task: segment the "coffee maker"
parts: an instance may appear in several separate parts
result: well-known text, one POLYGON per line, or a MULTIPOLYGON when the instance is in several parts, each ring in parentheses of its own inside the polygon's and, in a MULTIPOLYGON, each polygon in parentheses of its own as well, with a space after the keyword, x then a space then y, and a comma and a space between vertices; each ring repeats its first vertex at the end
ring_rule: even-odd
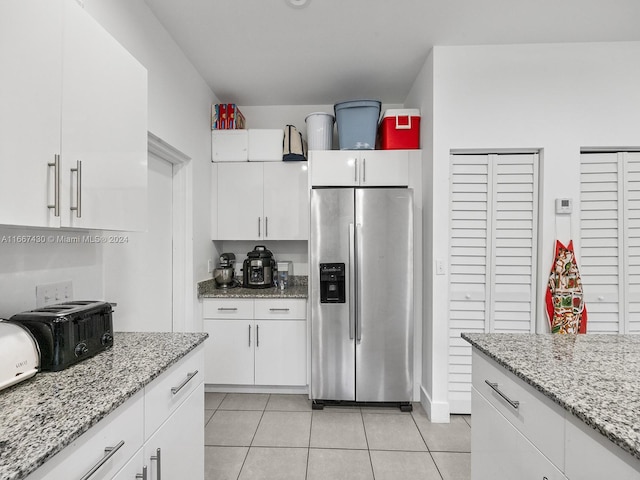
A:
POLYGON ((275 261, 272 252, 268 250, 265 246, 260 245, 254 247, 253 251, 247 253, 247 257, 243 263, 243 286, 246 288, 268 288, 273 286, 273 280, 275 272, 275 261))

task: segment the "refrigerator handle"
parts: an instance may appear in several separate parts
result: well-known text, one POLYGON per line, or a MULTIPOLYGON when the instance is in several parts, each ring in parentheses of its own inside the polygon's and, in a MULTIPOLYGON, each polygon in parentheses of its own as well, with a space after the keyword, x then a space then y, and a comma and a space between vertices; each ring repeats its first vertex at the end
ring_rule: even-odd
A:
MULTIPOLYGON (((362 297, 360 289, 359 267, 362 260, 360 257, 360 252, 356 250, 355 277, 355 297, 351 297, 356 299, 355 304, 355 327, 356 343, 361 343, 362 337, 362 325, 360 311, 360 300, 362 297)), ((358 243, 360 240, 360 231, 361 225, 356 223, 355 230, 355 240, 354 244, 357 248, 358 243)))
POLYGON ((356 316, 355 307, 355 233, 354 224, 349 224, 349 298, 349 337, 352 341, 355 337, 355 314, 356 316))

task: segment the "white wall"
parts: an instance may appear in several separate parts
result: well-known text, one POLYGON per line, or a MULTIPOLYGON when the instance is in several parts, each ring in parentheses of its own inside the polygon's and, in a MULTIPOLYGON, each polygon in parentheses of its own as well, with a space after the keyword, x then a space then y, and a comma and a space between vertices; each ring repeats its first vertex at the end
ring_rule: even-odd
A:
MULTIPOLYGON (((207 270, 207 260, 217 256, 210 240, 210 115, 212 103, 217 103, 217 99, 202 78, 149 9, 143 0, 85 0, 85 9, 148 69, 148 79, 149 131, 191 158, 188 174, 188 212, 186 221, 187 249, 187 281, 186 290, 188 294, 185 320, 176 319, 187 330, 201 330, 200 306, 197 300, 196 283, 209 277, 207 270)), ((133 291, 143 279, 110 268, 110 262, 104 261, 105 291, 107 295, 113 282, 126 282, 133 291)), ((154 301, 141 295, 138 300, 141 304, 154 301)), ((117 255, 117 245, 108 251, 108 256, 117 255)), ((126 310, 128 305, 119 305, 120 312, 126 310)))
MULTIPOLYGON (((414 97, 428 105, 428 83, 433 80, 433 147, 431 182, 433 199, 432 244, 433 259, 448 260, 449 248, 449 153, 451 149, 509 149, 525 147, 542 149, 540 176, 541 193, 540 218, 537 319, 538 331, 547 331, 547 322, 543 308, 543 296, 556 238, 554 200, 559 197, 574 198, 574 211, 570 227, 558 232, 561 241, 569 241, 568 231, 572 230, 579 261, 579 168, 580 148, 590 146, 617 147, 640 145, 640 42, 621 43, 521 45, 456 47, 435 47, 420 76, 421 85, 413 85, 414 97)), ((425 327, 431 331, 433 345, 447 345, 448 275, 437 277, 431 269, 430 278, 425 278, 425 285, 431 285, 430 304, 425 303, 425 327)), ((431 397, 441 399, 447 394, 443 368, 447 352, 439 349, 423 363, 434 371, 425 377, 433 382, 424 386, 431 397)))

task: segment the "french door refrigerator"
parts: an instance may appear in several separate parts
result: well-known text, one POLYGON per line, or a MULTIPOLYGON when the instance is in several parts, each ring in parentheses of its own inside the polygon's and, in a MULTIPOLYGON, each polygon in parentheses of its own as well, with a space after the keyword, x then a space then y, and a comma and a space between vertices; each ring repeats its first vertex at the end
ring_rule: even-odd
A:
POLYGON ((330 403, 381 402, 398 404, 402 410, 411 410, 413 386, 413 190, 406 188, 313 188, 310 194, 310 239, 311 365, 311 393, 314 410, 330 403))

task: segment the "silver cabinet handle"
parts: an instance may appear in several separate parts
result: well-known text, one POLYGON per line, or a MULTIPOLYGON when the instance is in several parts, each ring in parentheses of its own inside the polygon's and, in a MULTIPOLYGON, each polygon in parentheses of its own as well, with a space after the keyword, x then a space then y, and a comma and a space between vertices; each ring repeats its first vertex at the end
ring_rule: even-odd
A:
POLYGON ((251 326, 249 323, 248 328, 248 345, 250 348, 251 344, 251 326))
POLYGON ((485 380, 485 383, 488 385, 506 401, 515 409, 519 409, 519 401, 510 399, 510 398, 499 389, 498 383, 494 383, 489 381, 490 380, 485 380))
POLYGON ((258 237, 262 236, 261 235, 261 219, 262 218, 258 217, 258 237))
POLYGON ((362 160, 362 183, 366 183, 366 160, 364 157, 362 160))
POLYGON ((218 307, 218 311, 236 311, 239 309, 236 307, 218 307))
POLYGON ((143 466, 143 470, 142 474, 136 474, 135 478, 138 479, 147 480, 147 465, 143 466))
POLYGON ((124 444, 124 440, 123 440, 113 447, 106 447, 104 450, 105 454, 86 474, 82 476, 80 480, 87 480, 119 450, 124 444))
POLYGON ((150 459, 152 461, 157 461, 156 480, 161 480, 161 449, 157 448, 155 456, 151 456, 150 459))
POLYGON ((355 159, 354 166, 354 180, 357 185, 358 182, 358 159, 355 159))
POLYGON ((268 217, 265 216, 265 238, 268 237, 268 217))
POLYGON ((269 311, 274 312, 288 312, 291 310, 288 308, 270 308, 269 311))
POLYGON ((75 168, 70 168, 71 172, 76 172, 77 179, 76 188, 76 195, 77 203, 75 207, 71 206, 69 210, 76 211, 76 217, 81 219, 82 212, 81 214, 82 206, 81 208, 82 202, 81 198, 82 196, 82 161, 78 160, 75 168))
POLYGON ((256 347, 259 347, 259 325, 256 325, 256 347))
POLYGON ((54 201, 53 205, 48 205, 48 209, 54 209, 54 216, 59 217, 60 215, 60 154, 54 154, 54 163, 47 163, 48 167, 54 167, 54 201))
POLYGON ((172 387, 171 389, 171 393, 175 395, 176 394, 198 373, 198 370, 193 371, 195 372, 190 372, 187 374, 187 378, 179 385, 176 387, 172 387))

